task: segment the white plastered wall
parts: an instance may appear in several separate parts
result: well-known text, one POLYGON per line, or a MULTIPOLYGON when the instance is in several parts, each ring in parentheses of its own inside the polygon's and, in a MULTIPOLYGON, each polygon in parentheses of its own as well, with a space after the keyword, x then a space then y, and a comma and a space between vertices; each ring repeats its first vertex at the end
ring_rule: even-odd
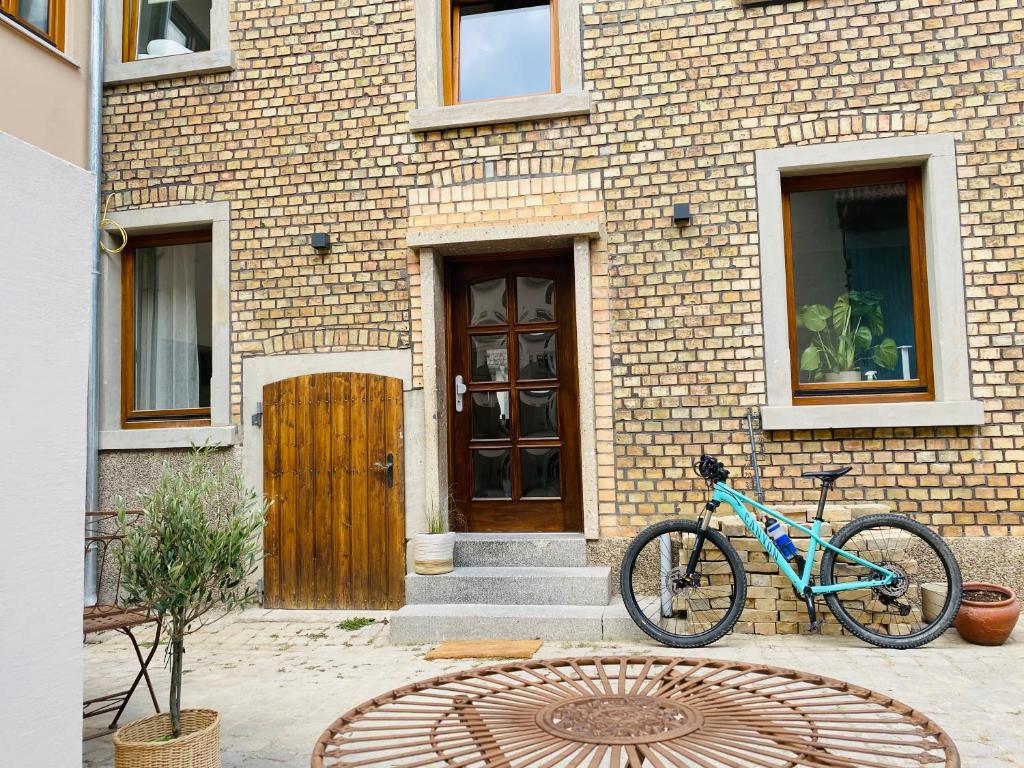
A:
POLYGON ((0 515, 4 522, 4 549, 0 561, 0 763, 6 766, 52 765, 70 768, 81 764, 83 537, 86 472, 86 411, 90 333, 92 240, 94 175, 6 134, 0 132, 0 230, 4 235, 3 257, 0 261, 0 284, 5 290, 0 306, 0 457, 0 515))

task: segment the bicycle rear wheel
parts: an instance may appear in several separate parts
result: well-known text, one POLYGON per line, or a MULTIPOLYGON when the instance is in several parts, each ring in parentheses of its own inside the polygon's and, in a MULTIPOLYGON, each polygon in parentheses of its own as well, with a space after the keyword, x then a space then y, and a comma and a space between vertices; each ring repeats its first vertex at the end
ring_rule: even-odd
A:
MULTIPOLYGON (((945 542, 926 526, 909 518, 893 514, 871 515, 851 522, 837 532, 829 543, 851 554, 895 572, 899 578, 893 583, 882 587, 851 589, 825 594, 826 601, 830 610, 845 628, 860 639, 881 647, 903 649, 918 647, 932 641, 948 628, 956 616, 962 598, 962 580, 958 564, 945 542)), ((823 586, 876 580, 879 572, 849 560, 831 550, 826 550, 821 560, 820 575, 823 586)))
POLYGON ((698 538, 699 524, 694 521, 673 520, 656 524, 645 529, 633 540, 623 560, 620 583, 624 605, 634 622, 648 635, 663 644, 681 648, 701 647, 716 641, 732 629, 743 609, 746 590, 745 574, 737 553, 722 534, 715 530, 706 530, 694 573, 690 579, 685 579, 685 571, 698 538))

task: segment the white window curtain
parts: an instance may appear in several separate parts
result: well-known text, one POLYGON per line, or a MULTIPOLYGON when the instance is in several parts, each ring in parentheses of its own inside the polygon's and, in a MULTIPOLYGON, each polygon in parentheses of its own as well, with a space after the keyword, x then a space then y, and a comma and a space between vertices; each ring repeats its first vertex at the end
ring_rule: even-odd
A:
POLYGON ((178 245, 137 250, 135 268, 136 370, 135 392, 137 410, 183 409, 199 407, 199 371, 196 300, 196 245, 178 245))

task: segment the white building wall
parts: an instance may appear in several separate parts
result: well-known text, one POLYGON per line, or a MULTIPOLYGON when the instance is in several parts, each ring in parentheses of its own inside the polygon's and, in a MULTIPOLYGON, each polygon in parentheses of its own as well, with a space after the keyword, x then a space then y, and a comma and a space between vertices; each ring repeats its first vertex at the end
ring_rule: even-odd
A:
POLYGON ((81 765, 83 518, 85 489, 87 376, 90 335, 90 280, 93 174, 6 134, 0 132, 0 518, 3 534, 0 558, 0 764, 13 766, 46 765, 66 767, 81 765))

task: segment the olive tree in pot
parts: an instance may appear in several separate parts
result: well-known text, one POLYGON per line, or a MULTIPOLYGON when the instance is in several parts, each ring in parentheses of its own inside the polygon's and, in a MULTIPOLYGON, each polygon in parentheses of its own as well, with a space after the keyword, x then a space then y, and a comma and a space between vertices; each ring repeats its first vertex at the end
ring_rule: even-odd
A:
POLYGON ((809 374, 812 381, 841 382, 860 381, 862 372, 856 367, 859 360, 868 359, 881 368, 891 370, 897 366, 897 348, 893 338, 882 338, 884 327, 880 293, 872 291, 850 291, 838 296, 831 308, 822 304, 804 305, 797 310, 796 327, 806 329, 812 338, 800 355, 800 372, 809 374))
POLYGON ((215 768, 220 766, 219 715, 211 710, 181 710, 184 638, 231 611, 255 601, 258 592, 250 577, 256 572, 261 546, 258 534, 265 523, 266 505, 226 463, 215 461, 212 447, 194 448, 182 469, 176 471, 165 461, 157 486, 139 493, 143 513, 129 524, 122 501, 118 518, 124 543, 119 555, 122 572, 122 588, 131 604, 147 605, 161 617, 167 632, 166 658, 169 662, 171 681, 168 713, 148 717, 123 727, 114 736, 116 767, 159 768, 165 766, 215 768))

